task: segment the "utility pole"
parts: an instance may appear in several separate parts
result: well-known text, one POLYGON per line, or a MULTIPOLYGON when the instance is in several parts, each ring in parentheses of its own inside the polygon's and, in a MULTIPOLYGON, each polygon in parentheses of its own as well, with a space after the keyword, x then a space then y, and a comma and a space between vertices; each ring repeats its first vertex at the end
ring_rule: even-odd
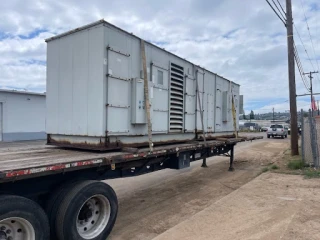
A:
POLYGON ((274 114, 274 107, 273 110, 273 123, 275 121, 274 114))
POLYGON ((286 23, 287 30, 287 34, 288 56, 288 65, 289 87, 290 108, 291 122, 291 155, 299 155, 298 144, 298 136, 297 115, 296 94, 295 71, 294 47, 293 30, 292 6, 292 4, 291 0, 286 0, 286 13, 287 25, 286 23))
MULTIPOLYGON (((311 99, 311 105, 312 107, 313 99, 313 93, 312 82, 312 78, 313 80, 312 74, 318 73, 318 71, 313 71, 315 72, 303 73, 304 75, 308 75, 308 76, 310 80, 310 89, 311 95, 310 93, 311 99)), ((313 115, 313 110, 312 108, 311 115, 312 117, 313 115)))

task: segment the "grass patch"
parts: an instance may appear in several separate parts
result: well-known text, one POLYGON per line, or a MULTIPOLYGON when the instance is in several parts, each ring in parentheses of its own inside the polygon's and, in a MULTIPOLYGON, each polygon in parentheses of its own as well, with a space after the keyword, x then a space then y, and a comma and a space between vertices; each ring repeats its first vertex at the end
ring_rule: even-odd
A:
POLYGON ((317 170, 308 169, 304 171, 303 174, 306 178, 320 178, 320 171, 318 170, 317 170))
POLYGON ((263 173, 268 171, 269 170, 268 167, 266 167, 261 170, 262 172, 263 173))
MULTIPOLYGON (((284 151, 283 150, 283 155, 282 159, 279 160, 281 161, 277 161, 278 165, 274 164, 270 166, 269 167, 270 171, 272 169, 276 170, 277 168, 278 170, 274 172, 278 173, 287 174, 300 175, 304 176, 306 178, 320 178, 320 169, 316 169, 310 166, 312 165, 305 163, 302 159, 301 155, 293 156, 291 156, 291 151, 292 150, 288 149, 284 151)), ((299 149, 300 154, 301 153, 301 149, 299 149)), ((266 171, 268 170, 263 170, 266 171)))
POLYGON ((288 162, 288 168, 292 170, 294 170, 303 169, 305 166, 304 162, 300 159, 296 160, 292 160, 288 162))

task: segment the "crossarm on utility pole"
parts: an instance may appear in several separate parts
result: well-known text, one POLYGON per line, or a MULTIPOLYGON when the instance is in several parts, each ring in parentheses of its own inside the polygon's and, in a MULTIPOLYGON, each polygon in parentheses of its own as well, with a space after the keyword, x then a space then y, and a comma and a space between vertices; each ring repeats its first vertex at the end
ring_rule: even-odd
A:
MULTIPOLYGON (((313 79, 312 74, 318 73, 318 71, 312 71, 314 72, 303 73, 304 75, 308 75, 308 76, 310 80, 310 92, 311 102, 311 106, 312 108, 313 98, 313 94, 314 96, 313 92, 312 79, 313 79)), ((311 116, 313 116, 313 111, 311 111, 311 116)))

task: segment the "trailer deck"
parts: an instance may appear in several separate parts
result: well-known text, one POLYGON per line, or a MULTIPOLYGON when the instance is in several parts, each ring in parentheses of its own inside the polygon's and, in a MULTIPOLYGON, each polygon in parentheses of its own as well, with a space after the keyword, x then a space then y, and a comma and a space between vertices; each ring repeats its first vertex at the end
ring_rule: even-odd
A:
MULTIPOLYGON (((29 142, 13 144, 0 143, 0 235, 6 238, 12 233, 19 232, 20 225, 11 225, 19 219, 30 222, 37 222, 42 226, 36 230, 41 239, 80 239, 78 225, 81 224, 81 230, 86 231, 87 227, 98 226, 102 228, 100 235, 105 239, 109 234, 116 220, 119 205, 115 191, 108 184, 100 181, 110 179, 136 176, 166 169, 181 169, 189 167, 191 162, 202 159, 202 167, 207 167, 206 159, 213 156, 225 155, 230 158, 229 171, 233 171, 234 149, 235 145, 240 142, 258 139, 263 137, 246 137, 235 138, 218 138, 205 141, 196 141, 156 146, 151 153, 149 148, 124 148, 118 151, 106 152, 97 152, 62 148, 37 144, 33 145, 29 142), (93 221, 94 217, 100 219, 106 219, 107 223, 103 229, 99 221, 93 221), (74 221, 72 229, 63 227, 68 226, 74 221), (88 207, 94 201, 93 208, 88 207), (68 212, 63 208, 67 204, 68 212), (103 216, 109 214, 108 218, 103 216), (62 224, 59 219, 63 219, 62 224)), ((30 240, 26 229, 23 229, 23 239, 30 240)))
MULTIPOLYGON (((122 151, 104 152, 91 152, 71 149, 64 149, 56 147, 39 145, 34 147, 28 145, 16 147, 0 148, 0 182, 14 181, 26 178, 40 176, 62 172, 79 170, 81 169, 99 166, 104 166, 144 159, 158 157, 163 157, 170 154, 193 150, 201 149, 205 147, 210 148, 213 152, 216 147, 220 147, 226 145, 233 145, 239 142, 254 140, 262 137, 247 137, 231 138, 219 138, 215 140, 207 141, 204 147, 205 143, 200 141, 178 144, 173 144, 154 147, 154 151, 150 153, 148 148, 139 149, 135 152, 130 151, 130 149, 122 151)), ((215 155, 219 155, 218 151, 215 155)))

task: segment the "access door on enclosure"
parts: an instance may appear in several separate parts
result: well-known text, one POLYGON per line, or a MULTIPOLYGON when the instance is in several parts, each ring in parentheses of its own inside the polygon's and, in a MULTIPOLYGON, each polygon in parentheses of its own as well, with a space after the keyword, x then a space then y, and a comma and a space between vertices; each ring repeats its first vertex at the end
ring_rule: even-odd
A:
POLYGON ((130 58, 130 54, 121 49, 109 46, 107 49, 108 74, 107 75, 107 86, 108 90, 107 95, 107 114, 108 118, 107 123, 107 130, 109 135, 127 134, 129 131, 128 121, 130 112, 129 110, 131 102, 129 98, 130 94, 129 93, 131 84, 130 83, 129 64, 130 58))
POLYGON ((167 133, 169 124, 168 120, 169 108, 169 83, 168 79, 169 73, 169 68, 165 66, 159 65, 161 64, 152 63, 151 70, 151 79, 152 81, 150 89, 151 93, 150 95, 151 97, 152 123, 152 130, 153 134, 160 133, 167 133))
POLYGON ((186 74, 185 83, 186 87, 185 92, 185 132, 194 132, 196 127, 196 119, 195 117, 196 111, 195 112, 196 107, 196 81, 193 76, 187 75, 186 74))

